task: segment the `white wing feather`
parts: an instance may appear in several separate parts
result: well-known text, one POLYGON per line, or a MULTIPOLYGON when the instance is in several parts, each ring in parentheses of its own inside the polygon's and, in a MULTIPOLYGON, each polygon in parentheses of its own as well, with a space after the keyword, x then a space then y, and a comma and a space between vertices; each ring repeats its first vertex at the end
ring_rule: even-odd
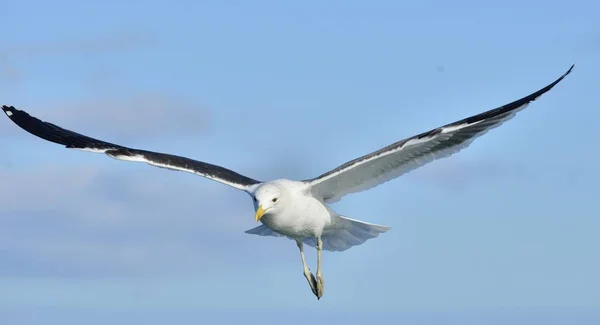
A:
POLYGON ((310 188, 314 196, 322 198, 325 202, 332 203, 338 201, 345 195, 352 193, 366 190, 391 180, 437 159, 448 157, 467 147, 477 138, 510 119, 543 94, 551 89, 573 70, 573 65, 569 70, 554 82, 534 93, 508 104, 420 134, 397 142, 379 150, 348 162, 315 178, 304 181, 310 188))

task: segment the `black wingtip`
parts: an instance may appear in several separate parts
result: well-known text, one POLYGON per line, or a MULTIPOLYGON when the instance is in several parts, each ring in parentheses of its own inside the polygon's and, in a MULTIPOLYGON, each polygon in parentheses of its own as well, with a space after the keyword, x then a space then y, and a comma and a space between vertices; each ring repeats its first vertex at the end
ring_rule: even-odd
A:
POLYGON ((9 118, 14 114, 16 113, 16 111, 15 107, 12 106, 2 105, 2 109, 9 118))
POLYGON ((571 73, 575 65, 576 64, 572 64, 568 70, 561 76, 555 81, 546 87, 544 89, 540 90, 540 94, 538 96, 546 92, 552 88, 560 82, 568 75, 571 73))
POLYGON ((15 108, 14 106, 2 105, 2 109, 6 115, 10 120, 14 122, 15 120, 16 116, 20 111, 15 108))
POLYGON ((570 74, 573 69, 575 65, 576 64, 572 64, 568 71, 563 75, 565 76, 569 74, 570 74))

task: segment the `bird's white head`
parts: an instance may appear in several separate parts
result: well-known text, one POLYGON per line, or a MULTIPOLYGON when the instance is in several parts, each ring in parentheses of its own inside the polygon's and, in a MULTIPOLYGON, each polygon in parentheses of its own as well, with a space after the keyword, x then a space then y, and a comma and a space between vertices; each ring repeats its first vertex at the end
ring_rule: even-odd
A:
POLYGON ((283 189, 276 184, 264 184, 257 189, 253 196, 254 203, 256 211, 255 218, 257 222, 266 214, 272 214, 276 212, 282 199, 283 189))

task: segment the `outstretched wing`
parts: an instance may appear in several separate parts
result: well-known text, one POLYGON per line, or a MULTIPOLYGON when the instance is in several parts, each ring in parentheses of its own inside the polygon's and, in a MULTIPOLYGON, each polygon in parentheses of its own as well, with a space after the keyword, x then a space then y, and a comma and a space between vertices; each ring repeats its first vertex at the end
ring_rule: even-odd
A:
POLYGON ((102 153, 116 159, 125 161, 144 162, 157 167, 186 172, 198 175, 233 187, 242 190, 247 190, 250 186, 261 182, 239 174, 223 167, 179 156, 149 151, 130 148, 99 140, 65 129, 48 122, 43 121, 11 106, 3 105, 2 109, 13 122, 26 131, 34 135, 51 142, 63 145, 67 148, 102 153))
POLYGON ((508 104, 405 139, 392 144, 379 150, 348 162, 315 178, 303 181, 310 186, 313 195, 320 197, 329 203, 337 201, 347 194, 366 190, 398 177, 408 172, 424 165, 434 160, 450 156, 469 146, 472 141, 515 116, 517 112, 525 108, 531 102, 550 90, 572 71, 573 65, 569 70, 556 80, 547 86, 527 96, 508 104))

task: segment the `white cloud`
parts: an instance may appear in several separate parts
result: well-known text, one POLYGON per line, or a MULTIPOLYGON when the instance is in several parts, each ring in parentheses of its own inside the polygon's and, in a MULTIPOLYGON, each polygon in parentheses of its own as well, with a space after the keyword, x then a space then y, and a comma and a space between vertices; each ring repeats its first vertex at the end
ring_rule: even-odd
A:
POLYGON ((177 172, 151 168, 130 174, 96 167, 48 166, 40 169, 0 169, 0 252, 6 260, 19 261, 0 265, 0 276, 21 268, 18 273, 31 273, 90 276, 189 271, 199 266, 204 261, 223 260, 227 263, 239 260, 254 239, 242 231, 255 226, 249 199, 245 194, 196 176, 184 174, 174 178, 177 172))
MULTIPOLYGON (((127 140, 141 138, 145 139, 175 135, 183 136, 204 134, 210 125, 210 115, 207 109, 200 105, 186 99, 153 93, 141 93, 128 96, 115 97, 94 98, 78 101, 47 102, 25 107, 16 103, 4 103, 21 109, 38 118, 76 132, 109 141, 127 140)), ((23 136, 29 136, 26 132, 14 125, 0 128, 0 135, 23 136)), ((9 120, 1 123, 10 123, 9 120)))
POLYGON ((147 33, 134 31, 123 31, 111 34, 98 36, 93 36, 83 39, 56 39, 43 42, 32 43, 0 44, 0 81, 6 81, 12 83, 20 81, 26 77, 22 67, 15 64, 15 61, 28 62, 24 58, 28 59, 41 57, 46 58, 54 56, 74 55, 98 55, 110 53, 140 50, 157 44, 158 40, 155 36, 147 33))
POLYGON ((0 53, 0 81, 15 82, 20 80, 23 76, 23 72, 19 69, 14 66, 7 56, 0 53))
POLYGON ((494 159, 497 157, 468 159, 459 157, 459 154, 448 158, 437 160, 405 175, 408 180, 412 180, 418 182, 424 182, 450 189, 456 189, 476 186, 482 182, 499 181, 511 179, 532 179, 536 177, 535 171, 530 167, 508 159, 494 159))
POLYGON ((0 53, 9 56, 22 57, 26 56, 31 57, 36 57, 53 55, 76 54, 86 54, 109 53, 122 51, 135 50, 156 44, 157 40, 154 36, 147 33, 137 32, 132 30, 100 36, 94 36, 84 39, 50 40, 46 42, 14 44, 6 46, 6 44, 0 49, 0 53))

